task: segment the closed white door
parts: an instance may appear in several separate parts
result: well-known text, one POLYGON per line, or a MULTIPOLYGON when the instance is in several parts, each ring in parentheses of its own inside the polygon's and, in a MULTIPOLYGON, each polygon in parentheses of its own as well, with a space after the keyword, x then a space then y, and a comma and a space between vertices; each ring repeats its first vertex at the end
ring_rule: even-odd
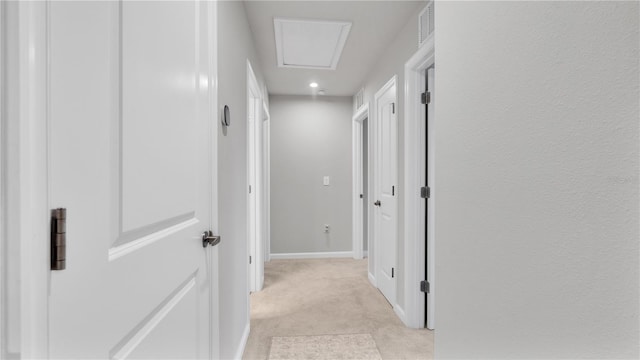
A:
POLYGON ((377 286, 391 304, 395 304, 396 294, 396 275, 397 267, 396 263, 397 245, 397 123, 396 88, 394 80, 383 88, 376 96, 377 141, 376 184, 375 216, 376 220, 376 241, 378 258, 376 276, 377 286))
POLYGON ((214 18, 208 4, 190 1, 172 2, 56 2, 49 3, 49 163, 50 207, 67 209, 66 242, 66 269, 50 272, 49 307, 49 350, 51 358, 114 359, 142 358, 202 359, 217 355, 217 294, 211 284, 216 284, 217 247, 203 247, 202 233, 211 229, 213 215, 213 128, 217 119, 212 105, 216 95, 210 85, 216 72, 210 65, 214 51, 207 29, 214 18))

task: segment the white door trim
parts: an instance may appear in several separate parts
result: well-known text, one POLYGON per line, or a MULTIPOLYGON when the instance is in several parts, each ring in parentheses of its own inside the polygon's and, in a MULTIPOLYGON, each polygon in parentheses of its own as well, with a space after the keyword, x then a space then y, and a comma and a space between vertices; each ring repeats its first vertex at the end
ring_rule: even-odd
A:
POLYGON ((261 133, 263 118, 261 115, 263 98, 262 93, 251 64, 247 58, 247 121, 249 120, 250 107, 255 106, 253 134, 250 133, 251 129, 248 122, 247 123, 247 189, 252 185, 251 191, 255 200, 253 204, 251 202, 251 194, 247 191, 247 222, 248 246, 249 252, 247 259, 251 256, 251 262, 249 265, 249 292, 260 291, 263 285, 263 269, 264 250, 262 244, 262 207, 261 195, 263 191, 262 186, 261 156, 262 152, 261 145, 261 133), (251 158, 252 154, 254 158, 253 163, 253 169, 254 179, 251 178, 251 158), (253 229, 250 219, 251 211, 255 211, 253 229), (256 252, 252 255, 252 248, 256 252), (253 147, 253 154, 250 152, 253 147), (253 138, 253 144, 250 143, 253 138), (251 237, 252 232, 255 235, 251 237), (254 104, 250 104, 253 100, 254 104), (253 180, 254 184, 250 184, 253 180))
POLYGON ((48 154, 47 134, 48 128, 47 108, 49 95, 47 73, 49 8, 47 2, 9 2, 4 9, 5 20, 12 19, 5 24, 7 55, 5 67, 6 73, 6 137, 14 140, 6 147, 7 174, 5 187, 12 198, 8 199, 6 224, 12 224, 7 244, 14 260, 10 265, 8 282, 14 284, 8 303, 8 307, 19 305, 19 309, 8 309, 16 317, 8 320, 9 330, 18 336, 9 336, 6 350, 23 358, 48 358, 48 288, 50 260, 49 245, 48 180, 47 158, 48 154))
POLYGON ((262 108, 263 114, 263 165, 262 169, 263 173, 263 225, 264 261, 270 261, 270 206, 271 202, 270 193, 270 129, 271 121, 267 103, 264 99, 268 96, 265 87, 263 94, 262 108))
MULTIPOLYGON (((423 220, 425 216, 425 202, 420 195, 420 188, 425 180, 425 156, 424 152, 425 140, 425 109, 421 102, 420 94, 425 85, 424 71, 434 65, 434 37, 430 36, 425 43, 405 64, 404 135, 404 218, 405 268, 410 270, 405 272, 405 305, 406 325, 413 328, 424 328, 425 304, 424 295, 420 290, 418 285, 420 281, 425 279, 425 225, 423 220)), ((433 279, 435 260, 433 230, 432 211, 430 211, 428 244, 429 252, 429 265, 430 297, 434 297, 435 283, 433 279)), ((429 329, 433 329, 433 311, 434 303, 430 301, 429 329)), ((433 141, 429 141, 429 153, 431 159, 433 152, 433 141)), ((433 205, 434 185, 432 181, 430 185, 432 189, 430 201, 433 205)), ((433 164, 430 164, 429 176, 433 179, 433 164)), ((434 133, 430 131, 430 139, 434 133)))
MULTIPOLYGON (((5 75, 5 39, 6 33, 5 22, 5 2, 1 2, 0 5, 0 273, 7 274, 6 261, 5 239, 7 239, 5 224, 6 208, 5 179, 7 173, 5 157, 6 149, 6 138, 4 137, 6 124, 5 105, 5 89, 6 84, 5 75)), ((0 354, 0 358, 8 358, 6 347, 6 336, 5 323, 6 303, 5 296, 6 294, 4 276, 0 276, 0 325, 0 354)))
POLYGON ((369 104, 365 103, 353 116, 352 121, 352 215, 352 250, 354 259, 362 259, 364 255, 363 250, 364 239, 363 232, 364 221, 363 206, 363 199, 360 198, 360 194, 363 194, 364 182, 363 165, 363 121, 369 117, 369 104))
MULTIPOLYGON (((219 254, 219 246, 210 247, 209 253, 211 264, 209 276, 211 280, 210 284, 210 323, 210 359, 220 359, 220 320, 220 311, 219 307, 221 295, 219 288, 219 254), (217 297, 216 301, 212 300, 217 297)), ((210 75, 208 80, 208 84, 210 103, 210 114, 218 114, 218 48, 217 23, 218 1, 207 2, 208 30, 208 58, 210 69, 210 75)), ((217 140, 214 142, 210 142, 211 159, 212 163, 211 169, 211 182, 212 186, 211 195, 211 227, 214 234, 220 234, 219 212, 218 171, 218 143, 219 127, 217 121, 212 121, 210 125, 210 130, 211 138, 217 140)))

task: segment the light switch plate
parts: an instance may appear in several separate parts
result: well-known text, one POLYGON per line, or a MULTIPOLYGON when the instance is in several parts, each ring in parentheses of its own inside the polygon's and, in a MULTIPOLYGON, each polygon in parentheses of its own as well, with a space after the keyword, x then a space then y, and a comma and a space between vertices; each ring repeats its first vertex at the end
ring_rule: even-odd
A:
POLYGON ((328 176, 324 176, 323 181, 323 185, 325 186, 329 186, 330 184, 330 177, 328 176))

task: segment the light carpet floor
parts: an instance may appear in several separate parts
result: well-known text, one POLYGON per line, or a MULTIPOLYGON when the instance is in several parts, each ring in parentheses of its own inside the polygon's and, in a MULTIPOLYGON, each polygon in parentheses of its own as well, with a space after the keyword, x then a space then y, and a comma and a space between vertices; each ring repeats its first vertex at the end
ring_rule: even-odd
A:
POLYGON ((346 334, 344 335, 325 335, 303 336, 279 337, 273 337, 269 356, 269 360, 312 359, 332 360, 333 359, 363 359, 380 360, 381 357, 374 340, 370 334, 346 334))
POLYGON ((274 260, 265 264, 265 284, 263 290, 251 295, 251 331, 242 359, 268 359, 273 342, 281 341, 273 338, 322 335, 369 334, 374 341, 382 359, 433 359, 433 332, 425 329, 410 329, 404 326, 382 294, 369 283, 367 276, 367 260, 339 259, 306 259, 302 260, 274 260))

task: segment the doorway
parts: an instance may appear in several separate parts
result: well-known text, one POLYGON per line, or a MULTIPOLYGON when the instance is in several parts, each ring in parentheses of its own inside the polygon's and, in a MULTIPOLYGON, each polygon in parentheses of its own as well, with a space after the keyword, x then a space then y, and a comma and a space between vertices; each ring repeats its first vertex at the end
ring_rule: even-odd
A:
POLYGON ((375 94, 376 141, 375 145, 374 162, 375 189, 373 193, 375 197, 373 214, 374 224, 374 235, 377 256, 376 263, 376 285, 391 304, 395 304, 397 283, 396 273, 397 269, 397 189, 398 154, 397 133, 398 129, 397 118, 396 75, 394 76, 375 94))
POLYGON ((361 207, 363 212, 362 223, 363 238, 362 247, 363 258, 368 258, 369 240, 369 198, 370 200, 369 191, 369 137, 368 133, 369 127, 369 119, 367 118, 362 121, 362 166, 361 164, 362 172, 362 191, 361 195, 362 201, 361 207))
POLYGON ((264 281, 264 225, 265 221, 263 207, 264 199, 263 195, 264 191, 263 175, 264 171, 263 164, 263 135, 262 94, 250 62, 247 59, 247 187, 248 191, 247 202, 247 226, 249 257, 248 255, 249 269, 249 278, 250 292, 261 291, 264 281))
POLYGON ((369 256, 369 223, 370 207, 372 206, 368 200, 370 199, 369 188, 369 157, 369 106, 367 102, 361 106, 352 118, 352 179, 353 183, 352 198, 353 209, 352 213, 353 229, 352 233, 353 243, 353 259, 361 259, 369 256))

